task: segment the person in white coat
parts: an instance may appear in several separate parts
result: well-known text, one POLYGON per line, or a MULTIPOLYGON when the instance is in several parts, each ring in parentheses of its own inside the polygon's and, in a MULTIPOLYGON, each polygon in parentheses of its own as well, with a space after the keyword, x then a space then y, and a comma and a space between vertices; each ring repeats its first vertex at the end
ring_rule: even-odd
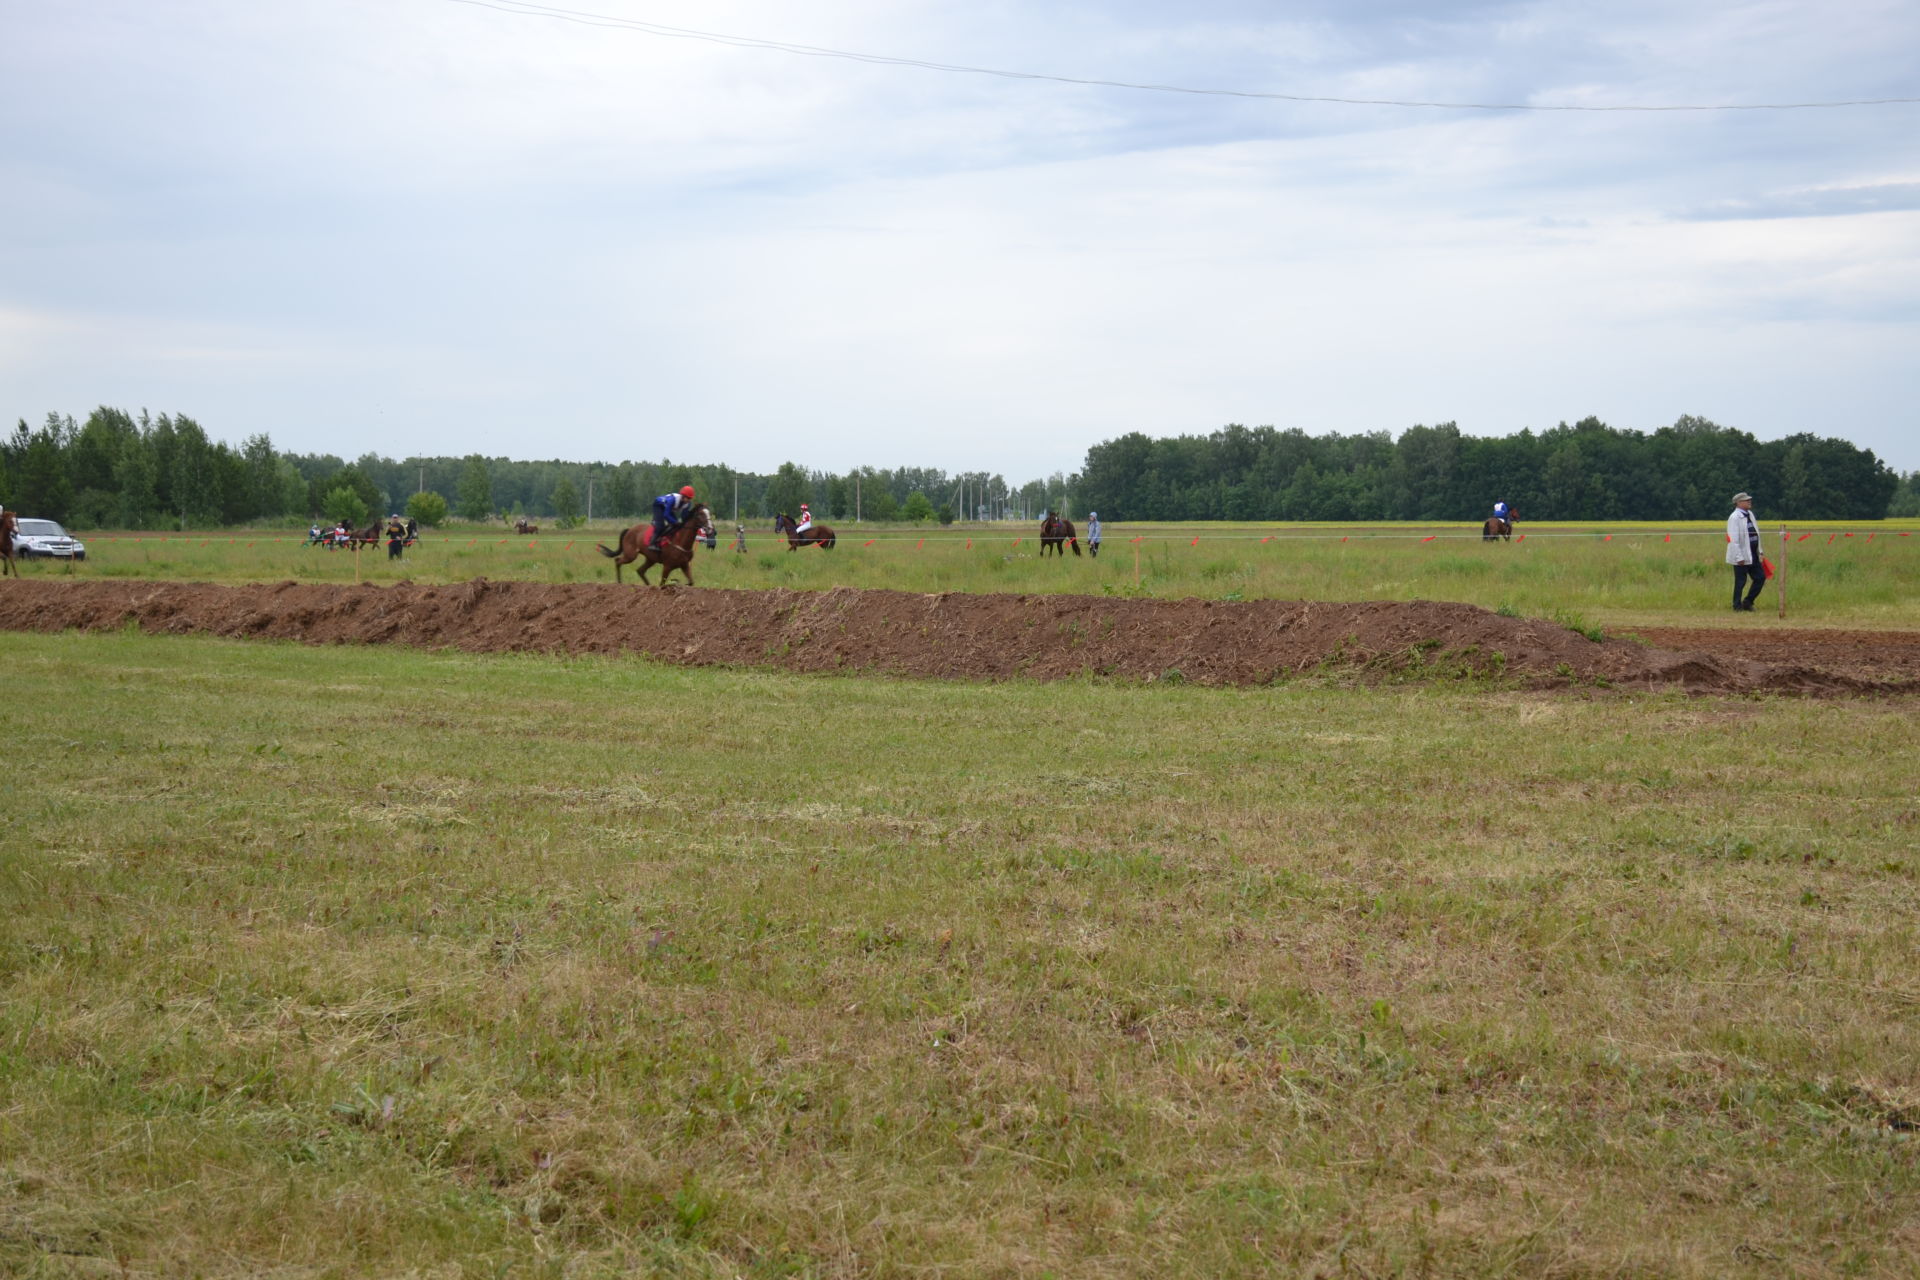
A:
POLYGON ((1750 494, 1741 491, 1734 496, 1734 510, 1728 519, 1726 560, 1734 568, 1733 607, 1734 611, 1753 611, 1755 599, 1763 588, 1766 580, 1758 525, 1752 513, 1752 499, 1750 494))

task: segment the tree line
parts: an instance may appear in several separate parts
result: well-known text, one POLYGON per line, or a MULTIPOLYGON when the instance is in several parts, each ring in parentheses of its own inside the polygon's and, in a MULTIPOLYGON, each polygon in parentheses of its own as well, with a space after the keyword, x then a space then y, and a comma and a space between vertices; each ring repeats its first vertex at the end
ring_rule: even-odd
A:
POLYGON ((1034 514, 1066 502, 1070 479, 1058 473, 1011 486, 1001 474, 910 467, 824 472, 789 462, 770 473, 746 472, 721 464, 629 460, 611 464, 480 456, 391 458, 371 452, 351 461, 332 454, 280 452, 266 433, 247 436, 237 447, 215 438, 187 414, 148 414, 101 406, 83 420, 53 412, 36 428, 21 419, 12 434, 0 438, 0 505, 83 528, 189 528, 334 520, 356 523, 404 510, 433 525, 449 514, 475 521, 526 514, 572 524, 589 516, 635 518, 646 513, 656 496, 692 483, 719 519, 760 520, 807 505, 822 519, 933 521, 1034 514))
POLYGON ((450 514, 477 521, 525 514, 571 525, 588 516, 630 519, 646 514, 654 496, 692 483, 718 519, 762 520, 805 503, 822 519, 941 521, 1100 511, 1107 520, 1478 520, 1496 499, 1509 502, 1523 518, 1580 520, 1705 518, 1723 515, 1735 490, 1754 492, 1764 513, 1795 519, 1873 519, 1888 515, 1920 516, 1920 472, 1903 477, 1849 441, 1802 434, 1764 443, 1745 432, 1689 416, 1651 433, 1613 428, 1595 419, 1504 437, 1467 437, 1452 423, 1347 436, 1232 424, 1210 434, 1154 438, 1135 432, 1093 446, 1082 471, 1009 484, 1001 474, 912 467, 825 472, 787 462, 770 474, 671 460, 600 463, 491 457, 359 457, 279 452, 264 432, 228 445, 185 414, 136 415, 103 405, 82 421, 55 413, 0 438, 0 505, 83 528, 196 528, 337 519, 355 523, 402 510, 434 525, 450 514))
POLYGON ((1916 476, 1899 477, 1873 454, 1844 440, 1803 433, 1768 442, 1702 418, 1685 416, 1651 433, 1611 427, 1595 418, 1504 437, 1467 437, 1452 422, 1411 427, 1396 439, 1387 433, 1309 435, 1302 430, 1230 425, 1210 434, 1155 438, 1134 432, 1090 448, 1076 491, 1077 504, 1116 520, 1226 520, 1359 521, 1479 520, 1500 500, 1524 517, 1561 520, 1642 520, 1723 517, 1735 491, 1751 491, 1767 515, 1799 519, 1876 519, 1886 516, 1900 494, 1916 499, 1916 476))

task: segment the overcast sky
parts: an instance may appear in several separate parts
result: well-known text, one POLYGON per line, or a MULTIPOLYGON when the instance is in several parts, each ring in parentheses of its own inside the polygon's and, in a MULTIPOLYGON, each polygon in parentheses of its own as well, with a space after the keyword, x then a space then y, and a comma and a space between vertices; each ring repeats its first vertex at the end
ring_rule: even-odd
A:
MULTIPOLYGON (((1488 436, 1590 415, 1647 430, 1690 412, 1770 438, 1802 430, 1854 439, 1904 471, 1920 466, 1920 104, 1784 111, 1605 113, 1437 110, 1172 94, 874 65, 601 27, 443 0, 0 0, 0 410, 8 421, 107 405, 186 413, 231 442, 263 430, 287 451, 722 461, 744 468, 928 465, 1025 477, 1078 468, 1089 445, 1124 432, 1207 432, 1229 422, 1354 433, 1446 420, 1488 436)), ((993 0, 576 0, 589 13, 834 49, 1065 76, 1285 94, 1565 105, 1738 104, 1920 96, 1920 6, 1906 0, 1830 3, 1456 3, 1391 0, 998 3, 993 0)))

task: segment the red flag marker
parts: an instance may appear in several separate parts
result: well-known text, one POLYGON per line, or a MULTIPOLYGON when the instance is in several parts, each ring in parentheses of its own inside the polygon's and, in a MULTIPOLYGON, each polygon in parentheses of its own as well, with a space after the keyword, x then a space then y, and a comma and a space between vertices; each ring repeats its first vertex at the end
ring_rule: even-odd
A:
POLYGON ((874 543, 875 539, 870 539, 862 544, 864 548, 870 548, 874 543))
POLYGON ((1274 535, 1269 535, 1262 538, 1260 543, 1264 544, 1271 541, 1274 535))
POLYGON ((1143 540, 1144 535, 1138 535, 1129 540, 1131 543, 1136 544, 1143 540))
POLYGON ((1197 547, 1200 538, 1196 536, 1192 539, 1191 546, 1197 547))
POLYGON ((1795 541, 1798 542, 1803 542, 1814 536, 1812 532, 1804 533, 1795 541))
POLYGON ((1852 538, 1856 535, 1852 532, 1847 532, 1843 535, 1847 538, 1852 538))
POLYGON ((1341 537, 1341 542, 1346 542, 1349 538, 1346 536, 1341 537))
POLYGON ((1422 543, 1428 543, 1434 540, 1438 535, 1429 535, 1421 540, 1422 543))
POLYGON ((470 548, 475 545, 475 540, 470 540, 466 545, 470 548))
POLYGON ((574 542, 570 541, 564 546, 563 550, 570 550, 574 542))
POLYGON ((971 538, 969 537, 966 542, 966 549, 971 549, 971 538))
POLYGON ((508 540, 505 538, 501 538, 495 545, 503 545, 508 540))
POLYGON ((1023 539, 1018 537, 1017 536, 1012 545, 1017 548, 1020 544, 1023 539))
POLYGON ((1830 534, 1827 545, 1831 545, 1833 541, 1834 541, 1838 535, 1830 534))
POLYGON ((1874 533, 1869 533, 1867 540, 1870 543, 1877 535, 1877 531, 1874 533))
POLYGON ((921 538, 916 544, 916 551, 923 548, 925 539, 921 538))

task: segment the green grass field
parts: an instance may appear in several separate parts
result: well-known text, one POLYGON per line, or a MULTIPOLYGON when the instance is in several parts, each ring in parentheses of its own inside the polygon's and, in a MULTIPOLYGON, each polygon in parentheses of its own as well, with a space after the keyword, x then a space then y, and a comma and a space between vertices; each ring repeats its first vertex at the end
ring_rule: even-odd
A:
MULTIPOLYGON (((928 591, 1117 593, 1218 598, 1449 599, 1543 616, 1566 610, 1610 627, 1723 621, 1731 585, 1721 523, 1672 525, 1523 525, 1526 541, 1488 545, 1460 526, 1110 525, 1102 557, 1042 561, 1033 528, 1002 526, 951 529, 844 528, 837 548, 790 553, 773 535, 750 530, 748 555, 729 554, 729 538, 695 562, 700 586, 825 588, 842 585, 928 591)), ((287 579, 307 581, 459 581, 479 577, 560 582, 612 580, 610 565, 592 546, 617 536, 611 525, 517 538, 495 528, 435 532, 394 565, 379 551, 353 556, 303 547, 285 531, 168 538, 94 535, 84 566, 30 565, 27 572, 236 582, 287 579)), ((1812 627, 1920 628, 1920 520, 1797 526, 1787 559, 1789 624, 1812 627)), ((1767 554, 1779 562, 1778 526, 1768 526, 1767 554)), ((1778 593, 1770 590, 1762 610, 1771 618, 1778 593)))
MULTIPOLYGON (((0 783, 0 1274, 366 1276, 1910 1275, 1920 1248, 1919 750, 1905 704, 1526 695, 1488 690, 938 684, 658 667, 644 662, 249 644, 126 634, 0 635, 10 764, 0 783)), ((1534 547, 1490 549, 1489 591, 1534 547)), ((1119 579, 1120 558, 1060 570, 1119 579)))

